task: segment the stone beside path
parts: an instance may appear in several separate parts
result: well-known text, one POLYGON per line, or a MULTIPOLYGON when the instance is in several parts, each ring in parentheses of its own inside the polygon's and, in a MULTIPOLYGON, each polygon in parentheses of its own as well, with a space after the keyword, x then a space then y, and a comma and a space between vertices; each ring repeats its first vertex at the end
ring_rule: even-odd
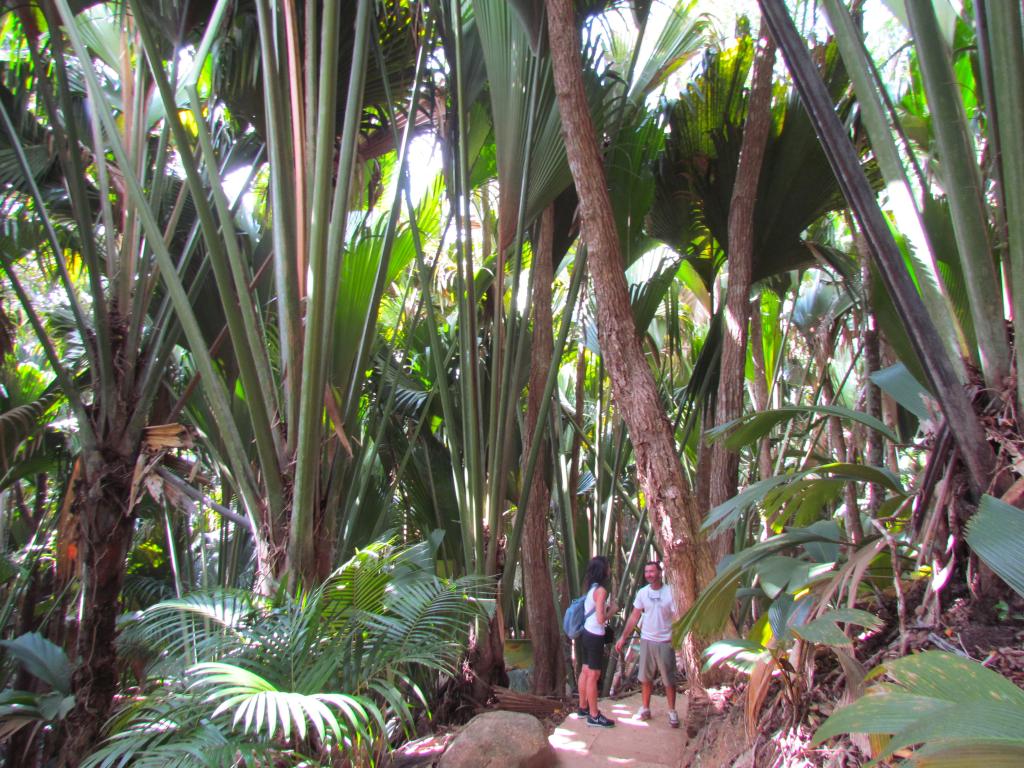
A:
POLYGON ((685 726, 674 730, 668 723, 665 698, 656 696, 652 702, 652 719, 646 722, 633 718, 641 703, 640 693, 618 700, 602 699, 600 705, 601 712, 617 723, 614 728, 588 727, 585 719, 572 714, 556 727, 548 739, 557 756, 555 764, 561 768, 596 768, 600 767, 645 768, 681 768, 681 756, 687 741, 685 724, 687 696, 681 693, 677 698, 677 710, 685 726))
POLYGON ((554 756, 546 738, 546 728, 542 722, 530 714, 505 711, 489 711, 476 716, 462 729, 447 748, 439 762, 439 768, 545 768, 553 764, 554 756))

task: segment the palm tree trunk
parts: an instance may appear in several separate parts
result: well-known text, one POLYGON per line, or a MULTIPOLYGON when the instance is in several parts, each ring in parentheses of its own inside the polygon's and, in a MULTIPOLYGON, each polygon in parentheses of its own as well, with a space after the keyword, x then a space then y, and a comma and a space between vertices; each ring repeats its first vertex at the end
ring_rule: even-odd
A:
POLYGON ((82 613, 78 630, 77 654, 80 660, 71 679, 76 702, 66 721, 67 733, 60 756, 61 766, 74 766, 95 747, 109 714, 118 679, 115 642, 120 590, 123 582, 127 555, 134 527, 134 518, 128 503, 136 457, 111 448, 101 449, 83 456, 83 476, 75 492, 74 508, 78 519, 83 575, 82 613))
MULTIPOLYGON (((761 32, 735 182, 729 212, 728 241, 728 263, 729 271, 718 391, 716 405, 716 423, 720 425, 739 418, 742 414, 754 241, 754 217, 759 179, 771 124, 772 71, 775 59, 775 45, 765 26, 761 32)), ((712 508, 735 496, 738 487, 739 453, 727 448, 723 440, 713 445, 710 502, 712 508)), ((730 537, 724 533, 713 545, 719 559, 729 551, 730 537)))
MULTIPOLYGON (((561 634, 554 608, 554 598, 548 560, 548 513, 550 501, 550 490, 546 473, 539 467, 532 475, 532 488, 527 509, 523 537, 523 573, 529 629, 533 652, 533 692, 542 695, 556 694, 561 691, 564 672, 561 634)), ((551 285, 553 280, 552 245, 554 221, 553 207, 549 206, 542 216, 540 236, 534 258, 533 294, 534 322, 526 423, 526 443, 523 448, 524 456, 530 453, 529 441, 535 433, 543 394, 553 352, 551 285)), ((546 454, 546 444, 539 449, 546 454)))
MULTIPOLYGON (((629 429, 634 448, 638 477, 652 525, 658 536, 679 610, 687 610, 714 572, 710 553, 700 534, 700 518, 696 500, 682 472, 670 423, 665 415, 652 373, 643 352, 630 306, 621 253, 598 142, 583 87, 579 37, 571 0, 546 0, 554 78, 569 163, 579 198, 584 240, 587 246, 598 310, 598 336, 602 357, 610 376, 616 405, 629 429)), ((684 656, 691 684, 700 685, 699 647, 695 639, 687 638, 684 656)))
POLYGON ((269 597, 275 594, 282 580, 288 578, 288 563, 285 555, 287 538, 279 523, 272 518, 272 514, 265 504, 259 511, 259 519, 261 523, 261 535, 254 537, 255 571, 253 590, 256 594, 269 597))
MULTIPOLYGON (((827 329, 823 329, 818 340, 817 363, 820 372, 822 399, 828 405, 837 405, 837 394, 832 379, 829 363, 830 351, 832 347, 832 338, 827 329)), ((851 554, 862 542, 864 535, 857 502, 855 484, 849 481, 844 488, 845 517, 846 535, 850 543, 851 554)), ((840 419, 836 416, 828 416, 827 421, 829 454, 837 461, 853 462, 852 445, 848 447, 840 419)))

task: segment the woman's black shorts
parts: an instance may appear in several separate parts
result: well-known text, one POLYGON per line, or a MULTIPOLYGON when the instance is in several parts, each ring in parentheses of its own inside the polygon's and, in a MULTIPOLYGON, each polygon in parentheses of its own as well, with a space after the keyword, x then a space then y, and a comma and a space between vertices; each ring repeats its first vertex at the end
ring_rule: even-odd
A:
POLYGON ((593 634, 584 629, 580 636, 580 642, 582 663, 592 669, 603 670, 603 652, 605 644, 604 639, 604 634, 598 635, 593 634))

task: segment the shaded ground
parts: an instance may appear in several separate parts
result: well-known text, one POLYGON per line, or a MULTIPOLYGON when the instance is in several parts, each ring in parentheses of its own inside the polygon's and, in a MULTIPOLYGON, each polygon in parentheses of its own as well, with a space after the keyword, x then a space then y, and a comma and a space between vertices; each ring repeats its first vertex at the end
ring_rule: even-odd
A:
MULTIPOLYGON (((632 696, 618 700, 602 700, 600 706, 602 712, 616 723, 616 727, 606 729, 587 726, 585 719, 571 715, 555 728, 548 739, 558 756, 557 765, 563 768, 596 768, 600 766, 624 766, 628 768, 682 768, 681 760, 687 741, 686 728, 672 729, 668 724, 665 700, 656 696, 652 703, 652 720, 645 722, 633 718, 640 705, 640 693, 632 696)), ((687 697, 681 695, 677 702, 680 717, 685 721, 687 697)))
MULTIPOLYGON (((618 699, 601 700, 602 713, 616 721, 615 729, 592 728, 575 716, 575 701, 544 698, 497 688, 492 708, 531 713, 546 723, 551 732, 549 739, 561 768, 624 767, 631 768, 858 768, 869 761, 869 745, 865 737, 841 736, 817 747, 812 744, 813 732, 848 696, 846 676, 832 651, 819 647, 810 654, 810 664, 797 663, 793 682, 799 695, 790 698, 777 678, 771 685, 762 703, 754 712, 747 712, 746 678, 694 697, 680 693, 677 707, 683 725, 679 730, 668 727, 664 695, 654 695, 652 721, 642 722, 633 717, 640 704, 640 692, 618 699)), ((934 617, 918 608, 920 595, 909 591, 904 632, 900 630, 895 599, 890 592, 863 606, 879 615, 886 623, 881 630, 857 639, 855 654, 865 672, 881 662, 911 652, 938 649, 972 658, 1024 687, 1024 600, 1012 595, 989 616, 977 614, 966 595, 953 596, 942 613, 934 617)), ((392 757, 392 768, 419 768, 435 764, 455 732, 442 732, 407 744, 392 757)))

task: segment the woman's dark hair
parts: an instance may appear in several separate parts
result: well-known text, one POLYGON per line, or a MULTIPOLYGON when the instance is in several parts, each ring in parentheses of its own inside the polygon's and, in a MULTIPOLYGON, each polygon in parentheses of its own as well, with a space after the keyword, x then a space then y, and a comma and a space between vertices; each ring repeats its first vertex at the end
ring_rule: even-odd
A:
POLYGON ((587 591, 593 583, 601 586, 605 586, 610 574, 610 568, 607 558, 603 556, 595 556, 589 562, 586 569, 584 586, 587 591))

